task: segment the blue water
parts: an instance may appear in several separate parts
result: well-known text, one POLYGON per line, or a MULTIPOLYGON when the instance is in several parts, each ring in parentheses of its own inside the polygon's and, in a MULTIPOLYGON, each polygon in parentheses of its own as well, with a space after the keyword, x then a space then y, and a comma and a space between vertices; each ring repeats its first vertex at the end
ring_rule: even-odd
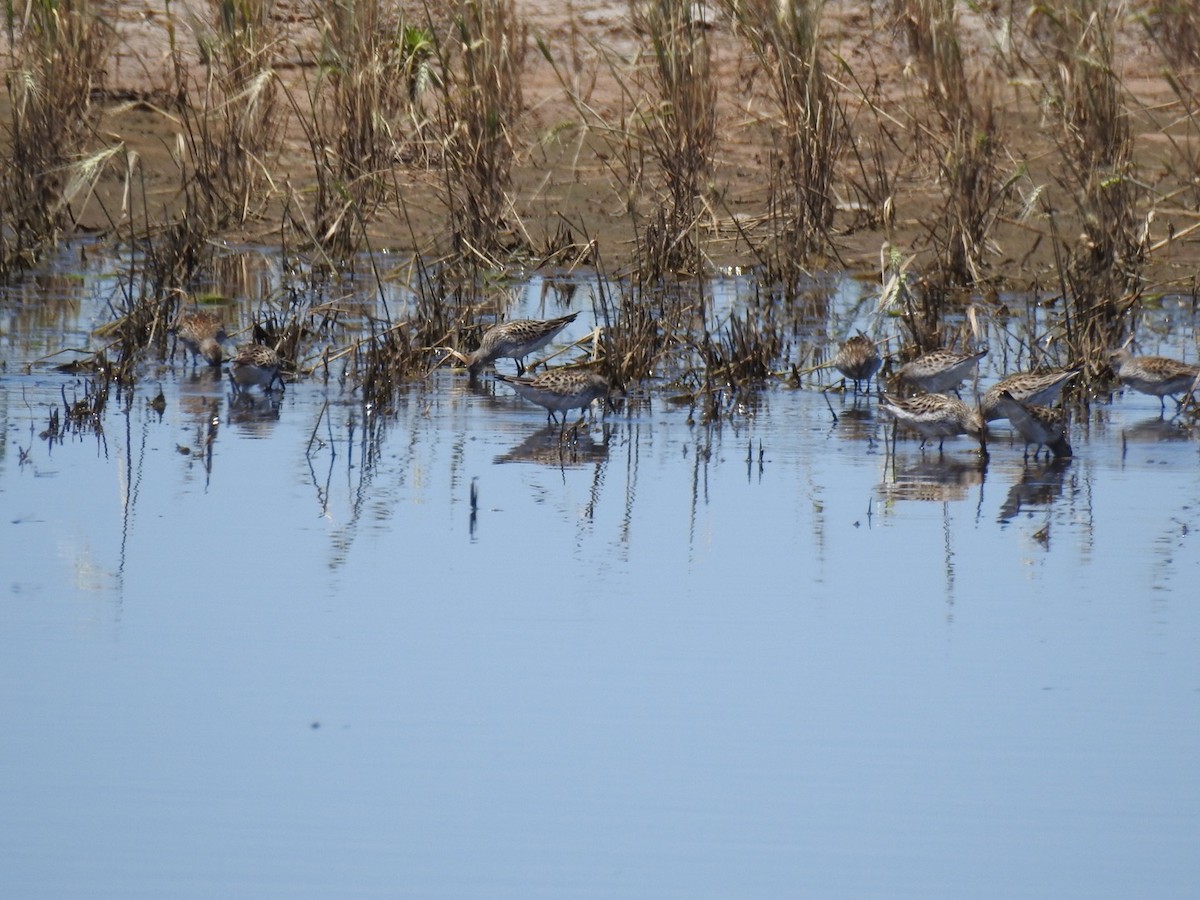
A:
MULTIPOLYGON (((1200 881, 1200 603, 1200 445, 1176 423, 1159 421, 1158 400, 1123 392, 1073 425, 1070 463, 1030 463, 998 422, 985 466, 971 440, 947 441, 944 456, 902 436, 893 457, 873 405, 831 396, 781 386, 734 401, 721 423, 697 425, 655 391, 584 428, 565 450, 539 410, 496 383, 472 392, 463 376, 445 369, 403 395, 393 416, 369 413, 349 389, 308 379, 289 385, 281 400, 234 408, 227 384, 183 365, 151 364, 130 398, 110 399, 100 432, 42 439, 50 408, 83 384, 33 360, 64 345, 79 346, 103 319, 104 271, 85 270, 67 309, 32 320, 28 298, 4 300, 0 468, 0 895, 15 897, 1190 897, 1200 881), (161 388, 168 404, 161 418, 147 402, 161 388)), ((1185 355, 1192 332, 1176 329, 1150 350, 1185 355)), ((592 328, 590 308, 584 309, 571 340, 592 328)))

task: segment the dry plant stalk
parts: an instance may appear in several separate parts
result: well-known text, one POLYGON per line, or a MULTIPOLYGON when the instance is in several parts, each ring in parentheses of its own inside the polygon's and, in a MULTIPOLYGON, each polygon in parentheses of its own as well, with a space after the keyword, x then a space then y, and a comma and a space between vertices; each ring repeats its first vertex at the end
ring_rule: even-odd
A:
POLYGON ((7 133, 9 152, 0 159, 0 277, 33 263, 73 224, 68 186, 77 180, 72 175, 90 138, 96 118, 91 105, 92 93, 101 90, 110 32, 86 0, 29 0, 20 21, 15 21, 13 3, 8 5, 11 58, 5 81, 11 107, 7 133))
POLYGON ((770 207, 777 250, 767 255, 769 279, 791 284, 803 275, 800 265, 831 249, 830 230, 836 206, 833 188, 835 168, 847 138, 844 109, 823 66, 820 26, 824 0, 799 0, 793 3, 778 3, 773 0, 725 1, 761 68, 767 73, 779 115, 775 129, 779 163, 772 168, 770 207))
POLYGON ((293 100, 293 108, 306 134, 315 165, 314 238, 336 255, 347 255, 359 249, 364 222, 390 197, 394 186, 393 167, 406 148, 419 142, 425 122, 420 103, 423 91, 433 79, 430 63, 434 50, 431 32, 406 25, 395 4, 380 0, 339 0, 313 3, 314 12, 322 24, 322 47, 317 80, 308 86, 307 110, 293 100))
POLYGON ((1113 65, 1118 9, 1107 0, 1075 0, 1059 17, 1046 22, 1049 40, 1043 44, 1049 73, 1047 105, 1059 122, 1058 145, 1064 166, 1058 183, 1074 204, 1083 231, 1077 241, 1063 240, 1065 259, 1061 269, 1067 297, 1065 326, 1073 363, 1086 365, 1090 376, 1100 376, 1105 370, 1104 351, 1117 345, 1124 335, 1129 313, 1141 296, 1141 269, 1145 253, 1145 231, 1137 223, 1137 204, 1143 193, 1137 181, 1129 119, 1122 100, 1123 87, 1113 65))
POLYGON ((508 253, 526 243, 516 221, 510 194, 512 169, 516 156, 515 128, 524 110, 522 79, 526 58, 528 30, 524 21, 519 17, 514 0, 462 0, 455 9, 452 40, 439 45, 438 51, 444 75, 442 117, 443 184, 449 209, 455 253, 490 261, 496 253, 508 253))
POLYGON ((641 137, 659 165, 665 183, 666 203, 657 205, 655 214, 641 228, 637 268, 643 283, 654 282, 669 274, 694 274, 703 270, 695 233, 704 208, 703 199, 712 165, 717 133, 717 88, 705 25, 691 0, 653 0, 632 6, 633 21, 650 40, 652 57, 648 75, 654 103, 641 117, 641 137))
POLYGON ((178 93, 185 100, 182 112, 183 134, 188 156, 185 171, 185 216, 197 216, 213 230, 220 230, 262 212, 268 194, 262 190, 268 184, 281 137, 282 123, 278 107, 278 83, 274 65, 278 42, 271 15, 274 0, 210 0, 208 21, 192 20, 203 78, 193 91, 188 91, 188 79, 176 46, 175 66, 178 93))
POLYGON ((1192 209, 1200 206, 1200 7, 1191 0, 1163 0, 1150 4, 1138 17, 1149 39, 1158 47, 1164 58, 1165 64, 1161 74, 1176 96, 1177 104, 1159 113, 1175 117, 1175 123, 1180 126, 1181 135, 1172 127, 1161 127, 1161 132, 1169 141, 1179 166, 1177 181, 1189 196, 1192 209))
POLYGON ((1200 7, 1192 0, 1149 0, 1138 14, 1147 31, 1162 49, 1168 61, 1176 71, 1197 70, 1200 66, 1200 7))
POLYGON ((904 0, 903 19, 909 43, 924 72, 927 97, 936 119, 935 141, 941 182, 945 191, 945 203, 928 237, 935 251, 936 273, 933 278, 938 294, 986 279, 985 258, 989 235, 1011 193, 1011 181, 999 181, 999 148, 991 85, 983 81, 972 89, 965 66, 958 34, 959 28, 955 0, 904 0))

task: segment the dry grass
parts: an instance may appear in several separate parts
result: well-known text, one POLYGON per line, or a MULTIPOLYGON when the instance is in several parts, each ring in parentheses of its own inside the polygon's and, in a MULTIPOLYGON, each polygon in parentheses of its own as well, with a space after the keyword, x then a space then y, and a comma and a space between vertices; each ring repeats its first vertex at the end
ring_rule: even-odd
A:
POLYGON ((437 48, 442 71, 441 138, 443 165, 442 187, 449 209, 454 252, 490 263, 528 245, 528 241, 514 211, 511 195, 512 171, 517 152, 516 127, 524 110, 522 77, 527 57, 527 26, 518 15, 513 0, 464 0, 453 7, 451 34, 437 48))
POLYGON ((304 203, 290 206, 300 231, 336 258, 343 258, 362 248, 366 222, 394 191, 393 166, 423 141, 426 121, 421 102, 426 89, 435 78, 431 64, 433 45, 431 32, 407 23, 393 4, 382 0, 340 1, 313 5, 321 25, 322 43, 316 78, 306 81, 303 102, 290 95, 293 112, 305 134, 313 160, 315 180, 311 222, 304 218, 304 203))
POLYGON ((966 68, 960 37, 956 2, 952 0, 903 0, 901 18, 911 51, 921 66, 932 123, 928 128, 937 162, 938 182, 942 185, 944 201, 926 236, 933 253, 931 293, 941 294, 985 280, 988 274, 986 258, 991 230, 1011 195, 1011 180, 1001 182, 999 174, 1000 147, 991 84, 985 77, 973 82, 966 68))
MULTIPOLYGON (((322 48, 281 80, 281 42, 265 0, 210 0, 203 21, 172 47, 180 138, 173 154, 180 193, 152 211, 162 184, 138 185, 145 170, 128 154, 130 207, 111 216, 112 230, 143 252, 117 303, 105 366, 131 377, 137 355, 161 340, 180 297, 210 261, 214 236, 282 207, 281 239, 338 266, 362 266, 378 236, 417 248, 414 305, 340 349, 371 397, 438 364, 444 347, 470 345, 483 293, 535 250, 523 222, 534 197, 549 209, 540 254, 547 266, 578 266, 633 274, 596 303, 605 367, 618 384, 684 372, 697 392, 768 378, 787 349, 788 293, 806 284, 806 268, 837 263, 845 247, 865 260, 870 242, 854 231, 879 227, 900 247, 890 273, 917 261, 894 302, 914 349, 954 342, 944 322, 968 291, 1014 276, 1045 284, 1047 260, 1024 265, 1030 246, 1054 247, 1064 304, 1047 340, 1062 338, 1070 362, 1092 363, 1125 336, 1142 293, 1154 201, 1139 181, 1127 92, 1113 61, 1125 6, 1100 0, 989 13, 946 0, 893 0, 886 6, 904 29, 912 68, 857 71, 825 41, 823 3, 725 2, 740 42, 726 41, 729 22, 701 23, 697 5, 679 0, 631 5, 622 47, 585 47, 574 30, 567 48, 539 39, 577 118, 566 123, 527 111, 526 28, 514 0, 431 0, 405 18, 389 0, 309 4, 307 13, 319 21, 322 48), (722 235, 750 248, 763 289, 756 305, 719 323, 710 320, 703 283, 722 235), (1008 141, 1013 98, 1033 89, 1049 135, 1031 151, 1008 141), (727 46, 745 50, 758 87, 743 102, 718 88, 727 46), (290 183, 277 154, 282 129, 309 147, 311 170, 290 183), (980 43, 959 22, 969 15, 996 25, 1008 43, 973 60, 969 48, 980 43), (536 170, 544 148, 568 133, 577 157, 551 174, 536 170), (1025 164, 1030 193, 1025 211, 1012 210, 1013 170, 1025 164), (605 232, 603 250, 618 269, 606 270, 591 223, 621 221, 605 232), (725 181, 733 169, 751 188, 738 199, 725 181), (605 103, 591 103, 598 79, 607 79, 605 103), (409 213, 435 224, 412 228, 409 213)), ((0 274, 12 271, 73 226, 72 198, 85 197, 110 158, 89 103, 104 61, 106 33, 83 3, 26 2, 14 31, 8 87, 13 109, 2 173, 0 274)), ((1189 215, 1200 197, 1200 108, 1192 82, 1200 17, 1189 3, 1147 3, 1140 24, 1172 63, 1169 131, 1173 187, 1161 191, 1189 215)), ((289 301, 261 320, 288 356, 300 360, 327 320, 307 302, 289 301)), ((857 36, 883 53, 895 52, 890 39, 857 36)))
POLYGON ((185 199, 183 216, 197 218, 214 232, 262 213, 275 187, 272 180, 282 129, 278 96, 278 82, 274 67, 279 43, 270 14, 272 3, 267 0, 209 0, 206 19, 195 19, 190 22, 201 67, 194 82, 182 58, 182 47, 173 40, 177 95, 181 101, 182 169, 185 199))
POLYGON ((696 274, 705 269, 696 233, 703 214, 717 138, 717 89, 705 24, 697 18, 699 8, 689 0, 651 0, 630 5, 633 22, 649 44, 649 61, 645 71, 645 89, 652 102, 641 110, 638 138, 657 163, 664 198, 647 218, 639 220, 636 271, 643 284, 651 284, 666 276, 696 274))
MULTIPOLYGON (((1040 44, 1051 77, 1046 83, 1045 105, 1058 124, 1057 143, 1063 166, 1057 181, 1064 203, 1071 205, 1081 233, 1059 235, 1061 277, 1065 296, 1064 327, 1072 363, 1084 365, 1091 378, 1105 375, 1104 350, 1119 345, 1142 290, 1141 273, 1148 237, 1138 212, 1144 193, 1137 174, 1129 113, 1124 103, 1124 88, 1114 66, 1114 35, 1121 8, 1105 0, 1075 0, 1057 17, 1048 16, 1040 25, 1048 38, 1040 44)), ((1061 212, 1049 209, 1051 223, 1056 225, 1061 212)))
POLYGON ((12 110, 6 130, 8 150, 0 159, 0 278, 33 263, 75 223, 71 203, 100 174, 95 159, 86 160, 84 150, 93 133, 96 115, 91 103, 92 94, 101 88, 111 34, 87 0, 29 0, 22 9, 8 3, 7 10, 11 53, 5 81, 12 110))
POLYGON ((794 284, 804 275, 802 265, 832 251, 831 229, 835 210, 834 182, 836 165, 847 141, 845 111, 826 72, 820 26, 824 3, 818 0, 781 4, 768 0, 725 1, 738 26, 738 31, 750 47, 759 69, 766 75, 776 107, 776 118, 771 129, 776 149, 771 163, 770 202, 771 239, 768 247, 755 252, 765 263, 768 281, 794 284))

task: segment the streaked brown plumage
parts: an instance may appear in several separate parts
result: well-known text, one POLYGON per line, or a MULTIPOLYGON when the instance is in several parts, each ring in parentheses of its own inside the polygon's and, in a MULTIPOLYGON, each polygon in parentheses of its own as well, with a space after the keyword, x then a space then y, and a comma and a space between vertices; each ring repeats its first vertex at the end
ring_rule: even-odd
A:
POLYGON ((275 350, 260 344, 249 344, 239 347, 230 364, 229 370, 231 380, 238 391, 254 386, 261 386, 264 391, 270 391, 276 379, 283 384, 280 374, 280 360, 275 350))
POLYGON ((1020 403, 1044 406, 1054 402, 1061 394, 1066 384, 1080 373, 1079 369, 1062 368, 1041 371, 1018 372, 1006 377, 987 390, 981 403, 981 409, 985 422, 1004 418, 1004 414, 998 409, 998 400, 1000 393, 1007 391, 1013 399, 1020 403))
POLYGON ((979 438, 982 444, 986 427, 978 411, 970 407, 961 399, 943 394, 924 394, 911 398, 900 398, 885 394, 881 396, 880 411, 891 415, 897 422, 922 435, 922 448, 928 440, 939 439, 939 451, 945 437, 966 434, 979 438))
MULTIPOLYGON (((1109 360, 1114 372, 1123 383, 1139 392, 1159 397, 1161 409, 1165 412, 1165 397, 1195 391, 1200 375, 1200 366, 1185 363, 1171 358, 1159 356, 1133 356, 1128 350, 1118 349, 1109 353, 1109 360)), ((1176 400, 1177 405, 1182 405, 1182 400, 1176 400)))
POLYGON ((567 409, 586 408, 596 399, 607 398, 610 388, 606 379, 597 373, 590 371, 558 368, 545 371, 531 377, 508 376, 497 373, 496 378, 510 386, 526 399, 547 409, 549 420, 554 421, 554 412, 562 412, 564 425, 567 409))
POLYGON ((211 312, 200 310, 181 311, 174 322, 173 329, 177 337, 191 353, 194 361, 197 356, 203 356, 209 365, 216 366, 220 364, 223 358, 222 343, 229 340, 220 317, 211 312))
POLYGON ((525 372, 523 361, 526 356, 544 346, 577 317, 577 312, 559 318, 544 320, 515 320, 496 324, 486 331, 479 346, 467 359, 469 375, 473 378, 477 377, 484 367, 499 358, 512 358, 516 363, 518 376, 525 372))
POLYGON ((854 382, 855 394, 859 392, 861 382, 866 382, 864 389, 869 389, 870 380, 882 365, 882 359, 873 341, 861 332, 846 340, 840 347, 833 360, 833 365, 848 379, 854 382))
POLYGON ((948 391, 956 391, 961 383, 978 365, 979 361, 988 351, 985 346, 972 353, 960 353, 947 349, 933 351, 907 363, 901 367, 899 374, 902 379, 929 393, 942 393, 948 391))
POLYGON ((1065 410, 1020 402, 1008 390, 1001 390, 996 399, 999 416, 1007 419, 1026 441, 1025 453, 1028 457, 1028 444, 1037 444, 1033 455, 1036 459, 1042 447, 1046 447, 1057 457, 1071 457, 1072 449, 1067 439, 1068 420, 1065 410))

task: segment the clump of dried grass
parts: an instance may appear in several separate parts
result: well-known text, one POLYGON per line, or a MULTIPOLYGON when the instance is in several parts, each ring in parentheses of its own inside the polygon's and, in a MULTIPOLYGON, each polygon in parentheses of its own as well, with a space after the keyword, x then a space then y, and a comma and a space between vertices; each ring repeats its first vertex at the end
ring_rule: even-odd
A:
POLYGON ((510 194, 513 167, 517 153, 516 125, 524 111, 522 78, 526 61, 528 29, 513 0, 461 0, 453 9, 451 36, 436 45, 442 71, 441 115, 442 185, 449 210, 451 231, 455 253, 488 263, 529 244, 514 211, 510 194))
POLYGON ((1124 88, 1114 66, 1114 42, 1120 8, 1107 0, 1074 0, 1058 16, 1042 9, 1043 21, 1037 24, 1048 37, 1041 45, 1049 78, 1045 84, 1045 105, 1058 124, 1057 143, 1063 167, 1056 179, 1066 198, 1074 207, 1082 230, 1078 237, 1064 235, 1056 242, 1065 297, 1065 329, 1072 363, 1086 365, 1088 374, 1096 378, 1104 373, 1104 351, 1121 342, 1131 312, 1142 294, 1141 275, 1148 235, 1138 216, 1138 204, 1144 193, 1138 182, 1129 117, 1123 101, 1124 88))
POLYGON ((631 5, 632 19, 650 43, 650 62, 646 70, 651 103, 640 116, 641 140, 657 163, 664 183, 665 203, 658 204, 649 218, 640 222, 637 259, 638 274, 643 283, 652 283, 667 275, 696 274, 704 268, 696 231, 705 210, 704 198, 715 151, 717 132, 717 87, 705 22, 693 0, 651 0, 631 5))
MULTIPOLYGON (((300 221, 301 230, 336 257, 345 257, 362 247, 364 224, 395 189, 393 167, 409 150, 421 145, 426 121, 420 101, 427 87, 436 80, 433 66, 434 46, 432 32, 409 24, 393 4, 378 0, 313 4, 322 27, 322 47, 316 79, 306 83, 305 106, 292 96, 293 111, 305 132, 313 159, 316 185, 312 205, 314 222, 300 221)), ((292 215, 301 216, 303 207, 295 203, 292 215)))
POLYGON ((92 94, 101 89, 111 35, 107 26, 87 0, 29 0, 18 21, 15 4, 7 4, 7 22, 11 55, 5 80, 10 102, 10 117, 7 125, 8 153, 0 157, 0 277, 33 263, 75 223, 70 205, 75 196, 99 176, 101 156, 83 160, 83 152, 94 132, 95 112, 91 102, 92 94))
POLYGON ((944 190, 944 205, 927 232, 935 263, 930 286, 938 294, 985 280, 988 274, 985 258, 990 234, 1012 192, 1012 179, 1001 180, 999 134, 995 117, 992 87, 984 71, 972 78, 966 68, 960 38, 956 3, 952 0, 902 0, 901 18, 910 49, 923 70, 927 98, 935 120, 929 131, 936 154, 939 178, 944 190))
POLYGON ((181 101, 181 165, 184 182, 184 217, 195 217, 215 232, 262 212, 273 187, 271 176, 282 132, 275 59, 280 40, 272 20, 272 0, 209 0, 207 18, 193 17, 191 22, 200 64, 200 77, 193 82, 173 30, 171 34, 177 98, 181 101))
POLYGON ((1167 59, 1178 72, 1200 68, 1200 7, 1192 0, 1151 0, 1143 5, 1138 15, 1152 39, 1161 47, 1167 59))
POLYGON ((832 249, 830 230, 836 207, 834 191, 835 168, 848 138, 844 109, 826 69, 820 27, 824 4, 821 0, 799 0, 793 3, 778 3, 772 0, 725 0, 725 4, 750 48, 759 67, 767 76, 778 112, 772 130, 776 140, 770 180, 770 207, 774 247, 765 253, 769 280, 793 284, 804 275, 801 265, 832 249))

